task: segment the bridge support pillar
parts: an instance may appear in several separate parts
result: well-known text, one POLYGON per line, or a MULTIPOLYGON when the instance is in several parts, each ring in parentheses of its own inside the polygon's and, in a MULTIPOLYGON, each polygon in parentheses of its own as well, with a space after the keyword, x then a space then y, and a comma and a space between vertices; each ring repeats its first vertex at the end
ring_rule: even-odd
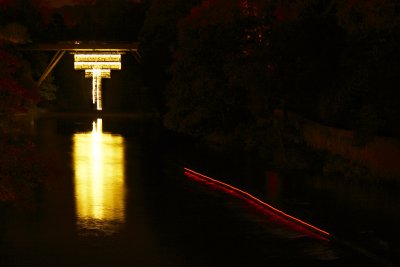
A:
POLYGON ((55 55, 54 55, 52 59, 47 67, 44 72, 39 79, 37 83, 37 86, 40 86, 45 79, 46 79, 49 74, 57 64, 62 57, 65 53, 67 51, 63 50, 58 50, 55 55))

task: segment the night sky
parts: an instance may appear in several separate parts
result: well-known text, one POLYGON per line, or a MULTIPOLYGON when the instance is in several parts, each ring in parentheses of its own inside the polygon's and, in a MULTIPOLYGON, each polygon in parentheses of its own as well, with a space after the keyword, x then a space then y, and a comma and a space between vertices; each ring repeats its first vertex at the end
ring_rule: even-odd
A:
POLYGON ((51 6, 56 7, 60 7, 66 5, 72 5, 77 1, 71 0, 48 0, 48 2, 51 6))
MULTIPOLYGON (((86 3, 91 2, 90 0, 44 0, 44 2, 46 2, 51 6, 56 8, 61 7, 67 5, 72 5, 82 3, 86 3)), ((131 2, 140 2, 140 0, 134 0, 131 2)), ((111 1, 113 0, 109 0, 111 1)))

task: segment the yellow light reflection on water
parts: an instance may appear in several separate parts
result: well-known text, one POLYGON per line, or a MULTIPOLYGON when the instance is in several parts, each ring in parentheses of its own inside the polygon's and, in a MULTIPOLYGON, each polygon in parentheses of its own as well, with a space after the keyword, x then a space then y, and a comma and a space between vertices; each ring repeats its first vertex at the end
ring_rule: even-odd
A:
POLYGON ((125 196, 124 173, 124 141, 122 136, 102 132, 102 119, 97 119, 93 124, 93 128, 91 132, 79 133, 73 135, 73 155, 74 175, 75 195, 78 226, 84 230, 99 230, 105 232, 115 232, 120 225, 124 223, 125 219, 125 196))

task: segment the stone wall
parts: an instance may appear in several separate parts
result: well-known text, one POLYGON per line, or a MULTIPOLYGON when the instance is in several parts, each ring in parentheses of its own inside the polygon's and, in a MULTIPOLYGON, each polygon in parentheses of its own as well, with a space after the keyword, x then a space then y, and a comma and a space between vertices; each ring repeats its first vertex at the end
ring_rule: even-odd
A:
POLYGON ((287 113, 285 117, 286 123, 297 129, 302 136, 307 145, 314 149, 323 150, 361 164, 368 168, 374 175, 391 178, 400 181, 400 140, 384 137, 376 137, 362 146, 355 145, 354 131, 346 130, 325 126, 304 118, 292 113, 287 113))

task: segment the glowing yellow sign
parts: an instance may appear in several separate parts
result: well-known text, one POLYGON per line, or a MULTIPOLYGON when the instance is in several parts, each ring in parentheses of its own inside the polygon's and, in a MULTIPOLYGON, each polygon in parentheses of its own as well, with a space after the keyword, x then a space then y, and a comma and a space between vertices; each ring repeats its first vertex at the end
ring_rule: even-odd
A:
POLYGON ((111 72, 110 70, 106 70, 102 69, 100 70, 92 69, 89 69, 85 70, 85 78, 92 78, 97 75, 101 77, 102 78, 111 78, 111 72))
POLYGON ((78 226, 84 230, 99 230, 108 233, 117 231, 119 226, 125 222, 125 198, 124 169, 124 142, 123 137, 102 132, 102 120, 98 119, 93 124, 93 128, 92 132, 74 134, 73 139, 73 155, 74 175, 75 195, 78 226))
POLYGON ((102 86, 101 78, 111 78, 111 70, 121 70, 121 54, 115 53, 91 53, 87 54, 82 53, 78 53, 74 55, 74 70, 85 70, 85 78, 92 78, 92 100, 93 104, 96 104, 96 110, 102 110, 102 86))
POLYGON ((75 62, 120 62, 121 60, 121 54, 100 53, 99 53, 97 54, 75 54, 74 57, 75 62))
POLYGON ((114 70, 121 70, 121 63, 119 62, 74 62, 74 66, 75 70, 97 69, 114 70))

